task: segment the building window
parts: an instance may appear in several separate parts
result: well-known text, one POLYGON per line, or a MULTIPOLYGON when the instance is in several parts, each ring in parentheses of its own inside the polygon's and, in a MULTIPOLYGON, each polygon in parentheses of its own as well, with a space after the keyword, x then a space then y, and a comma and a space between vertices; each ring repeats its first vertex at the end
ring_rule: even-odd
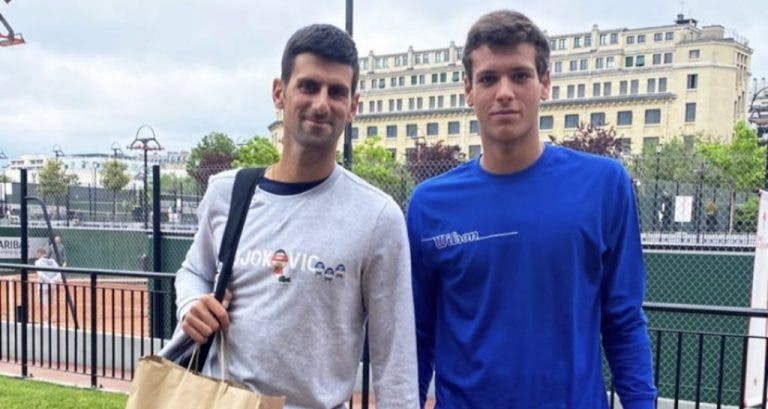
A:
POLYGON ((695 89, 697 88, 698 80, 698 75, 696 74, 688 74, 687 77, 687 89, 692 90, 690 89, 695 89))
POLYGON ((458 71, 454 71, 452 74, 452 80, 453 82, 457 82, 460 81, 460 72, 458 71))
POLYGON ((604 59, 603 57, 599 57, 595 59, 595 68, 598 69, 603 69, 604 65, 604 59))
POLYGON ((394 87, 393 88, 397 86, 397 78, 395 77, 391 77, 390 80, 390 87, 394 87))
POLYGON ((674 32, 666 32, 665 35, 665 40, 674 40, 674 32))
POLYGON ((606 58, 606 68, 614 68, 615 64, 615 61, 614 56, 609 56, 607 57, 606 58))
POLYGON ((625 59, 625 68, 629 68, 634 66, 634 57, 632 56, 626 56, 625 59))
POLYGON ((689 50, 689 59, 699 59, 700 57, 700 50, 698 49, 692 49, 694 50, 689 50))
POLYGON ((654 53, 652 57, 652 64, 655 65, 660 65, 662 60, 662 55, 659 53, 654 53))
POLYGON ((634 44, 635 42, 635 36, 633 35, 631 35, 626 37, 626 44, 634 44))
POLYGON ((581 46, 581 37, 579 36, 577 36, 573 38, 573 47, 576 48, 580 48, 581 46))
POLYGON ((447 73, 445 72, 441 73, 440 74, 440 82, 443 83, 447 82, 447 73))
POLYGON ((360 60, 362 68, 362 69, 367 70, 368 68, 368 60, 365 58, 360 60))
POLYGON ((578 61, 576 60, 570 60, 569 65, 569 70, 572 71, 577 71, 578 67, 578 61))
POLYGON ((396 102, 396 110, 398 111, 402 111, 403 108, 402 99, 397 99, 396 102))
POLYGON ((611 96, 612 90, 611 89, 612 83, 610 82, 604 82, 603 85, 603 95, 607 97, 610 96, 611 96))
POLYGON ((654 33, 654 41, 659 42, 663 40, 663 33, 659 32, 658 33, 654 33))
POLYGON ((460 133, 460 122, 458 121, 449 121, 448 124, 448 134, 451 135, 459 135, 460 133))
POLYGON ((619 95, 627 95, 628 91, 628 83, 626 80, 622 80, 621 82, 620 80, 620 86, 619 95))
POLYGON ((370 113, 374 113, 375 111, 375 101, 369 101, 369 111, 370 113))
POLYGON ((562 71, 562 62, 560 61, 558 61, 554 63, 554 72, 557 73, 561 73, 562 71))
POLYGON ((642 67, 645 65, 644 58, 646 56, 642 55, 637 55, 635 61, 635 66, 638 67, 642 67))
POLYGON ((565 49, 566 47, 566 39, 564 38, 560 38, 562 39, 558 39, 558 48, 561 49, 565 49))
POLYGON ((591 35, 585 35, 584 38, 584 46, 586 47, 590 47, 592 44, 591 39, 591 35))
POLYGON ((565 127, 566 129, 577 128, 579 124, 579 115, 577 114, 569 114, 565 115, 565 127))
POLYGON ((664 53, 664 57, 663 62, 665 64, 672 64, 673 60, 673 54, 670 52, 666 53, 664 53))
POLYGON ((378 86, 380 89, 384 89, 385 87, 385 78, 381 78, 380 77, 378 86))
POLYGON ((362 114, 363 113, 364 105, 361 101, 359 104, 358 102, 358 114, 362 114))
POLYGON ((635 95, 639 93, 639 80, 631 80, 630 85, 630 94, 635 95))
POLYGON ((471 119, 469 129, 470 127, 470 134, 477 135, 475 134, 479 134, 479 124, 477 120, 472 120, 471 119))
POLYGON ((359 83, 359 89, 361 90, 365 90, 365 84, 366 84, 364 80, 360 80, 359 83))
POLYGON ((443 108, 444 104, 444 96, 441 95, 437 97, 437 108, 443 108))
POLYGON ((369 137, 375 136, 378 135, 378 131, 377 126, 368 126, 367 129, 366 135, 369 137))
POLYGON ((427 136, 434 136, 438 135, 438 123, 434 122, 429 122, 431 123, 427 123, 427 136))
POLYGON ((456 107, 457 100, 457 96, 455 94, 451 94, 453 95, 450 95, 450 107, 456 107))
POLYGON ((620 151, 623 153, 627 153, 627 154, 631 153, 631 138, 619 138, 620 151))
POLYGON ((596 112, 598 113, 592 113, 590 116, 590 123, 594 126, 604 126, 605 124, 605 113, 601 112, 596 112))
POLYGON ((378 83, 376 79, 372 79, 371 82, 371 89, 376 89, 378 83))
POLYGON ((656 80, 655 78, 651 78, 647 80, 647 93, 652 93, 656 92, 656 80))
POLYGON ((417 110, 419 110, 423 109, 423 98, 421 97, 417 97, 417 110))
POLYGON ((645 43, 646 37, 644 34, 641 34, 637 36, 637 43, 645 43))
POLYGON ((382 100, 378 100, 377 103, 377 112, 382 112, 383 110, 383 102, 382 100))
POLYGON ((412 97, 411 96, 408 100, 408 109, 410 110, 414 110, 415 106, 415 99, 412 97))
POLYGON ((429 99, 429 108, 431 109, 435 109, 436 105, 436 97, 434 96, 430 96, 429 99))
POLYGON ((429 62, 429 53, 423 53, 422 56, 422 63, 424 64, 428 64, 429 62))
POLYGON ((601 91, 601 85, 598 81, 598 83, 593 83, 593 97, 600 97, 601 91))
POLYGON ((435 84, 438 83, 438 75, 437 73, 433 73, 431 77, 431 83, 435 84))
POLYGON ((573 85, 568 85, 567 88, 567 98, 569 99, 574 98, 575 94, 575 86, 573 85))
POLYGON ((404 76, 400 76, 398 79, 398 86, 402 87, 403 86, 405 85, 405 78, 404 76))
POLYGON ((649 136, 651 137, 644 137, 643 140, 643 151, 646 152, 651 152, 655 151, 657 145, 659 145, 659 138, 654 136, 649 136))
POLYGON ((463 94, 459 94, 459 105, 460 107, 464 107, 465 105, 465 95, 463 94))
POLYGON ((540 116, 540 121, 539 128, 544 130, 553 129, 553 116, 549 115, 545 116, 540 116))
POLYGON ((686 103, 685 110, 685 122, 694 122, 696 119, 696 103, 686 103))
POLYGON ((600 34, 599 39, 599 44, 602 45, 607 45, 607 35, 605 34, 600 34))
POLYGON ((610 36, 610 44, 618 44, 618 33, 611 33, 610 36))
POLYGON ((475 159, 481 155, 481 145, 470 145, 469 148, 469 159, 475 159))
POLYGON ((354 139, 358 139, 358 132, 359 132, 357 127, 352 127, 351 138, 354 139))
POLYGON ((577 98, 585 98, 585 84, 578 84, 577 89, 577 98))
POLYGON ((666 77, 662 77, 658 79, 658 92, 666 92, 667 88, 667 79, 666 77))
POLYGON ((632 111, 618 111, 617 116, 617 126, 628 126, 632 125, 632 111))
POLYGON ((587 70, 588 70, 588 60, 586 59, 581 59, 579 63, 580 65, 580 70, 584 71, 587 70))
POLYGON ((659 124, 660 122, 661 117, 661 113, 660 109, 648 109, 646 110, 645 111, 645 124, 648 125, 659 124))
POLYGON ((552 100, 558 100, 560 97, 559 93, 560 91, 560 87, 558 86, 553 86, 552 89, 552 100))
POLYGON ((388 102, 388 108, 389 112, 393 112, 394 110, 394 103, 395 103, 393 99, 389 99, 388 102))
POLYGON ((411 85, 417 85, 418 83, 418 77, 416 75, 412 75, 411 78, 411 85))
POLYGON ((417 125, 415 124, 407 124, 406 127, 406 136, 410 138, 416 138, 417 136, 417 125))
POLYGON ((387 125, 386 128, 386 134, 387 138, 396 138, 397 136, 397 126, 395 125, 387 125))
POLYGON ((425 83, 425 76, 426 75, 422 74, 418 76, 419 81, 419 85, 424 85, 425 83))

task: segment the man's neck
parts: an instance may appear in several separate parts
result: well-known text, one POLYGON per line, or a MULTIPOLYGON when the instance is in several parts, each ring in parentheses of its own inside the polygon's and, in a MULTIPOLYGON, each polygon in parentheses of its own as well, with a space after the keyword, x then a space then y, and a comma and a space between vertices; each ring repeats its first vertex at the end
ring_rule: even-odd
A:
POLYGON ((483 141, 483 154, 480 160, 480 166, 486 171, 493 174, 507 174, 521 171, 532 165, 540 157, 543 152, 543 145, 536 137, 505 144, 489 140, 483 141))
POLYGON ((270 167, 265 176, 272 180, 288 183, 304 183, 316 181, 326 178, 331 175, 335 167, 334 155, 316 152, 291 152, 284 150, 282 157, 277 163, 270 167))

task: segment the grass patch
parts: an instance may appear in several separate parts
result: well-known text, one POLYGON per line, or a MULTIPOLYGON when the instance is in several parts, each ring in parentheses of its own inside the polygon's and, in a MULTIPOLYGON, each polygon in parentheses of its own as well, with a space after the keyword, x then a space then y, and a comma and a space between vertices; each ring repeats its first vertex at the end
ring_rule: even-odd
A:
POLYGON ((116 409, 124 409, 127 398, 126 394, 105 392, 97 390, 68 387, 34 380, 13 378, 0 375, 0 408, 7 409, 77 409, 81 408, 116 409))

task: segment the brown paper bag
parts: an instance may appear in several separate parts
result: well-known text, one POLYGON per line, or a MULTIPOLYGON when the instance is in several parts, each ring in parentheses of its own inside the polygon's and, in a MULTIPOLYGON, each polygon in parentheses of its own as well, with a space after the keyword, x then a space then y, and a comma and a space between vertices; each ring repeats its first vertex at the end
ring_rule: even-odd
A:
MULTIPOLYGON (((286 398, 265 396, 225 380, 226 365, 223 358, 221 380, 201 375, 159 356, 148 356, 140 359, 130 388, 126 409, 283 409, 286 398)), ((223 352, 223 338, 220 343, 223 352)))

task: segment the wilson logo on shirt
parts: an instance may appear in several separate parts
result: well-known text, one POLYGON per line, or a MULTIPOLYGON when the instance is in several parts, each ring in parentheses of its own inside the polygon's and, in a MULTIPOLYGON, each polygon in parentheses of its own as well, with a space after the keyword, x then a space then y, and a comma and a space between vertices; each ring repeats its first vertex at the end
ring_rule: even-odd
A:
POLYGON ((509 236, 517 235, 518 231, 505 232, 491 235, 481 236, 478 231, 472 231, 464 233, 459 233, 455 231, 438 235, 433 237, 422 239, 421 242, 433 242, 436 248, 441 250, 445 248, 478 241, 509 236))

